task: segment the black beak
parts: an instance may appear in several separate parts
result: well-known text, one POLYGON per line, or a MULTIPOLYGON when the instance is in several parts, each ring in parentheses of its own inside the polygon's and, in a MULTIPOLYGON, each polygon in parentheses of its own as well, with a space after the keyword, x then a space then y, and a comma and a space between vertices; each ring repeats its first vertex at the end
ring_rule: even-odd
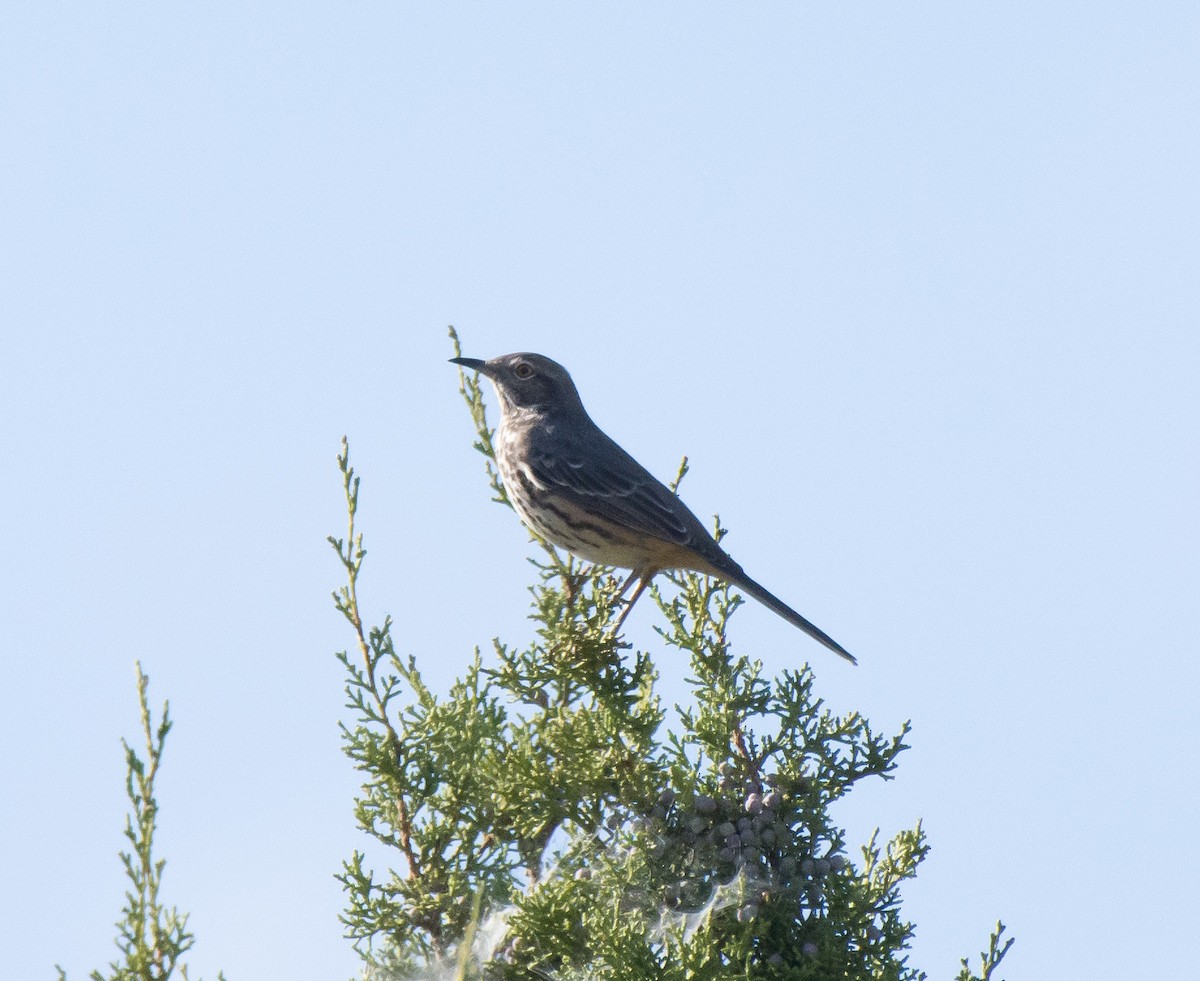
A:
POLYGON ((459 357, 449 359, 449 361, 480 373, 487 374, 486 362, 478 359, 459 357))

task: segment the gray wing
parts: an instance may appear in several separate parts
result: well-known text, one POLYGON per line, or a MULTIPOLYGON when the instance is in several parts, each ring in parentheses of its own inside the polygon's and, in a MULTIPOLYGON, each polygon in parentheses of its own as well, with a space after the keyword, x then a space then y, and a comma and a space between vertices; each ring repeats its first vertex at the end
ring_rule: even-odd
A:
POLYGON ((718 545, 687 506, 599 429, 580 431, 555 430, 551 437, 531 438, 527 462, 536 480, 551 492, 595 514, 654 537, 693 549, 731 582, 836 653, 855 664, 855 659, 836 641, 745 574, 744 570, 718 545))
POLYGON ((540 440, 530 447, 528 462, 537 481, 562 497, 605 518, 661 540, 695 548, 707 557, 709 545, 719 553, 719 547, 686 505, 617 444, 600 431, 568 433, 558 429, 550 446, 540 440))

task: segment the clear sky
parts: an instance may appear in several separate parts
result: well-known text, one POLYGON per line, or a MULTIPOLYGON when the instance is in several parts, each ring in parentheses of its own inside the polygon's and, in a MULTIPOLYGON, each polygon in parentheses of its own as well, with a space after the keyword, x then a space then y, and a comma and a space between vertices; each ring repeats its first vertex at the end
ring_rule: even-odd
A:
MULTIPOLYGON (((1200 8, 1194 3, 329 4, 216 2, 199 5, 8 3, 0 30, 0 424, 6 461, 0 496, 7 534, 0 556, 0 941, 6 978, 51 978, 56 960, 76 979, 107 961, 121 901, 122 737, 136 734, 133 664, 139 658, 177 719, 160 788, 166 899, 193 913, 193 977, 344 979, 358 964, 338 926, 340 860, 363 843, 350 814, 357 778, 340 752, 341 675, 333 654, 352 640, 328 600, 339 570, 323 536, 344 529, 335 453, 345 432, 363 479, 366 611, 397 616, 401 644, 442 688, 492 635, 526 639, 527 538, 511 515, 490 503, 444 335, 454 322, 470 356, 539 350, 570 367, 595 420, 661 478, 691 456, 684 498, 703 517, 719 510, 739 562, 860 657, 852 669, 759 606, 740 612, 735 640, 775 672, 811 658, 830 706, 863 712, 885 732, 912 718, 915 728, 895 782, 859 788, 838 812, 856 842, 924 820, 934 850, 904 904, 918 927, 913 963, 946 980, 1001 916, 1017 938, 1007 977, 1118 979, 1187 976, 1194 967, 1199 860, 1195 733, 1200 685, 1200 287, 1200 8)), ((653 645, 651 604, 630 617, 631 638, 653 645)), ((668 698, 683 668, 663 663, 668 698)))

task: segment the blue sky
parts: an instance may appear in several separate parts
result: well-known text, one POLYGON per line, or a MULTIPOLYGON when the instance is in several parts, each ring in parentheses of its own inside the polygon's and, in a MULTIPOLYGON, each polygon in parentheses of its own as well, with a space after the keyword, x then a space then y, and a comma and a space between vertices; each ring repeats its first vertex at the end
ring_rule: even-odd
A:
MULTIPOLYGON (((328 598, 339 571, 323 537, 344 527, 334 455, 345 432, 363 480, 366 612, 402 622, 401 644, 442 687, 491 636, 526 639, 526 537, 511 515, 489 503, 444 335, 454 322, 473 357, 534 349, 568 365, 595 420, 661 478, 691 457, 684 498, 702 517, 720 511, 730 551, 751 573, 860 657, 852 670, 760 607, 739 613, 736 640, 775 672, 811 657, 827 702, 891 730, 911 718, 915 728, 895 782, 858 789, 839 814, 855 842, 923 820, 934 850, 904 905, 918 927, 913 963, 946 979, 1001 916, 1017 938, 1007 977, 1184 977, 1197 918, 1196 756, 1199 631, 1200 259, 1200 14, 1194 4, 932 4, 602 5, 205 4, 203 8, 10 4, 0 36, 0 310, 0 420, 8 462, 0 496, 9 531, 0 562, 0 765, 0 945, 13 978, 51 977, 57 961, 76 979, 108 960, 123 887, 117 856, 124 809, 120 736, 136 733, 133 664, 139 658, 177 719, 160 788, 167 898, 193 914, 193 976, 347 978, 358 964, 338 928, 338 863, 362 842, 351 822, 356 776, 340 753, 341 677, 333 653, 351 643, 328 598)), ((628 622, 631 638, 653 646, 652 608, 643 603, 628 622)), ((681 692, 682 665, 662 661, 666 693, 681 692)))

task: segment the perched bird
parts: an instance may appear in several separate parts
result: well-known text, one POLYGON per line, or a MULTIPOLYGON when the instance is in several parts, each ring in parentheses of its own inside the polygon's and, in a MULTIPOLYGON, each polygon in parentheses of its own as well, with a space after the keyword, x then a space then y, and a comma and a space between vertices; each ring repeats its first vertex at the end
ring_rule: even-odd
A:
POLYGON ((590 562, 633 570, 621 593, 635 580, 639 583, 616 625, 617 629, 653 576, 664 570, 684 569, 719 578, 742 590, 843 658, 857 662, 842 646, 755 581, 720 546, 683 502, 594 424, 586 412, 571 377, 561 365, 539 354, 515 353, 485 361, 457 356, 450 361, 488 377, 495 386, 502 409, 495 441, 496 462, 507 496, 524 523, 542 538, 590 562))

